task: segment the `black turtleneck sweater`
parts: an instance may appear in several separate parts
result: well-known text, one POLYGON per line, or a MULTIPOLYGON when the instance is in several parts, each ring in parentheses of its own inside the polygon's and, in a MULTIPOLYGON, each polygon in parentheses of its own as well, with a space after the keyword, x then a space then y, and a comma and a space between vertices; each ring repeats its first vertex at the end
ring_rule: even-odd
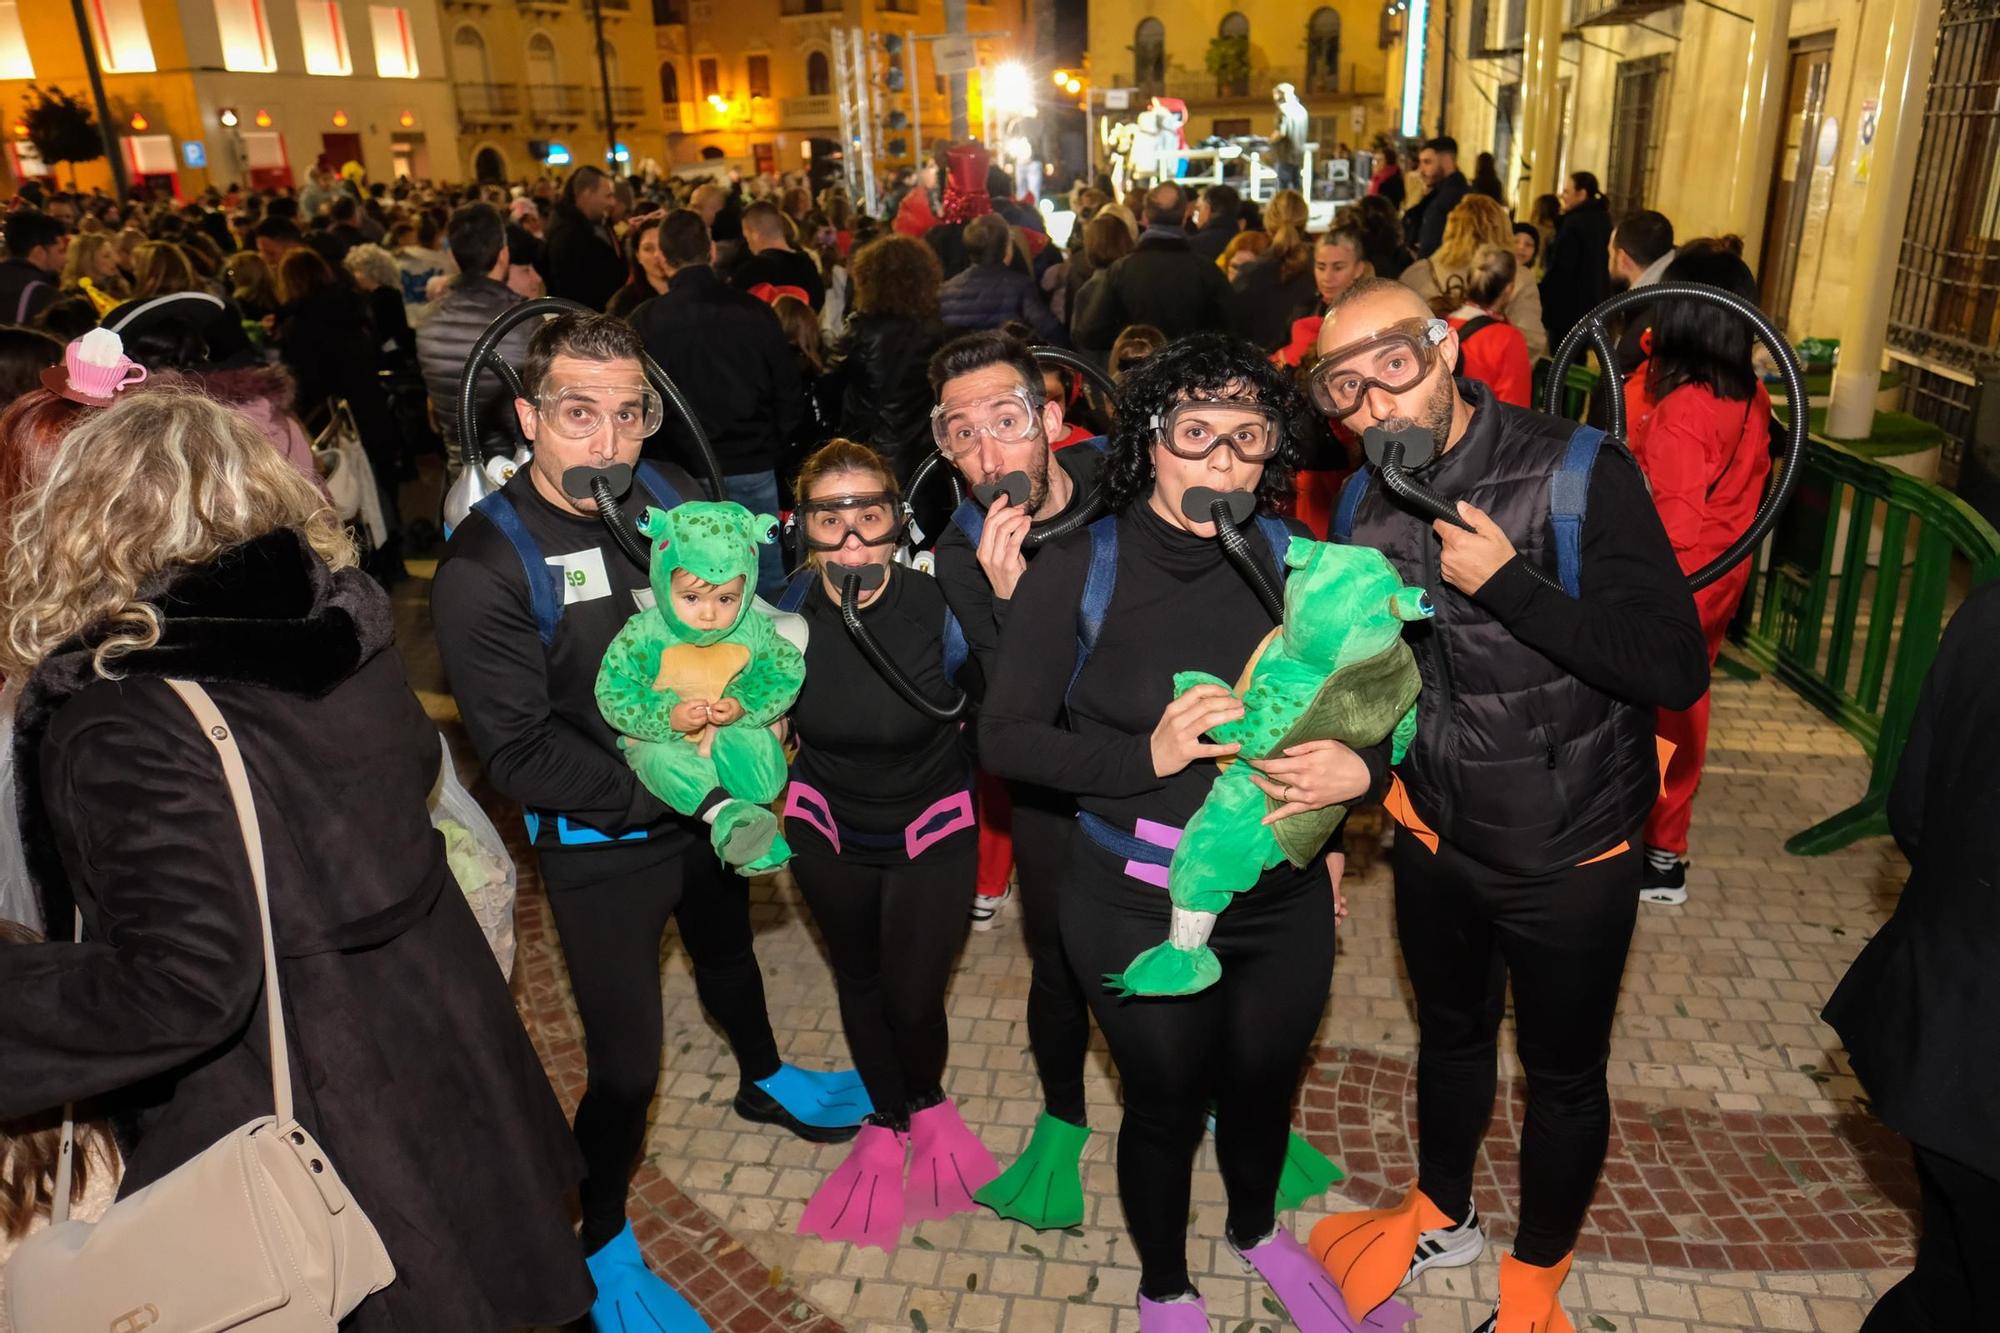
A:
MULTIPOLYGON (((1224 556, 1219 543, 1170 525, 1140 500, 1117 518, 1119 543, 1116 584, 1095 650, 1072 688, 1079 608, 1090 557, 1089 533, 1082 531, 1043 548, 1016 589, 980 718, 979 745, 982 764, 1000 776, 1043 784, 1074 795, 1078 806, 1128 831, 1141 818, 1182 828, 1199 808, 1218 772, 1212 763, 1200 760, 1166 779, 1154 775, 1150 736, 1173 696, 1172 676, 1179 671, 1204 671, 1233 682, 1274 625, 1252 588, 1224 556)), ((1362 753, 1377 789, 1386 782, 1387 742, 1362 753)), ((1270 559, 1260 532, 1252 526, 1244 533, 1259 559, 1270 559)))

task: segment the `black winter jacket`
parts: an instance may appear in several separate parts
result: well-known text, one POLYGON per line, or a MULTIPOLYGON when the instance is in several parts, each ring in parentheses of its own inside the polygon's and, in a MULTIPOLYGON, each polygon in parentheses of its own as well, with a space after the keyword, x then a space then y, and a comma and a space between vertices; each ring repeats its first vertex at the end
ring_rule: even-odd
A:
POLYGON ((1007 263, 974 264, 945 283, 939 292, 940 318, 946 327, 959 332, 995 330, 1012 319, 1030 325, 1042 340, 1059 344, 1067 341, 1064 330, 1051 313, 1034 278, 1007 263))
POLYGON ((1170 341, 1200 330, 1230 327, 1232 299, 1229 283, 1214 263, 1192 252, 1186 240, 1144 234, 1135 250, 1093 276, 1080 293, 1072 330, 1078 347, 1107 352, 1122 330, 1133 323, 1157 326, 1170 341))
MULTIPOLYGON (((782 447, 795 431, 802 409, 796 357, 771 306, 724 283, 708 265, 683 268, 670 276, 668 292, 641 305, 632 320, 648 352, 692 404, 727 476, 775 471, 782 447)), ((662 429, 646 441, 645 456, 674 460, 700 476, 704 468, 677 413, 669 413, 662 429)))
POLYGON ((928 361, 950 334, 941 326, 897 315, 860 313, 852 314, 831 358, 829 373, 837 377, 841 387, 839 422, 841 435, 872 444, 891 458, 900 481, 906 482, 912 469, 933 449, 930 421, 932 394, 927 375, 928 361))
POLYGON ((42 270, 24 259, 0 260, 0 322, 27 325, 43 310, 57 299, 59 275, 42 270))
POLYGON ((1881 1120, 1919 1145, 2000 1179, 2000 1068, 1990 1056, 2000 1016, 2000 904, 1994 878, 2000 863, 2000 762, 2000 692, 1993 689, 1993 663, 2000 652, 2000 584, 1976 589, 1952 616, 1921 694, 1887 805, 1889 826, 1910 863, 1910 874, 1890 918, 1863 949, 1826 1006, 1824 1017, 1838 1031, 1881 1120))
POLYGON ((563 1322, 584 1312, 592 1294, 564 1208, 581 1166, 565 1121, 426 812, 442 747, 402 674, 386 594, 357 569, 331 573, 295 532, 284 529, 236 546, 147 590, 164 617, 160 643, 117 659, 120 681, 97 678, 83 640, 56 649, 28 679, 15 744, 27 849, 56 921, 69 921, 69 895, 82 905, 85 941, 0 948, 0 1119, 41 1112, 71 1099, 103 1098, 125 1148, 124 1196, 162 1177, 242 1123, 271 1111, 258 915, 239 828, 214 748, 160 676, 192 678, 207 687, 242 748, 261 827, 299 1119, 325 1147, 387 1248, 397 1279, 342 1323, 343 1333, 417 1329, 462 1333, 563 1322))
POLYGON ((570 203, 558 202, 550 215, 542 251, 535 266, 545 280, 549 295, 575 300, 600 313, 628 278, 628 266, 606 227, 592 222, 570 203))
MULTIPOLYGON (((437 419, 448 441, 457 442, 460 381, 473 346, 495 318, 524 299, 505 284, 477 274, 461 274, 452 280, 416 333, 418 360, 437 419)), ((512 452, 519 437, 509 394, 497 374, 489 372, 481 377, 478 396, 481 448, 488 456, 512 452)), ((534 321, 525 321, 506 334, 499 347, 500 356, 518 371, 526 356, 534 321)))
POLYGON ((1432 520, 1397 506, 1371 474, 1357 510, 1350 540, 1382 549, 1407 582, 1428 589, 1436 618, 1406 627, 1422 680, 1417 737, 1398 769, 1417 814, 1438 834, 1481 862, 1516 873, 1541 874, 1578 864, 1636 836, 1658 793, 1655 709, 1689 707, 1708 687, 1708 656, 1690 595, 1636 465, 1624 451, 1606 443, 1593 469, 1583 530, 1578 599, 1541 585, 1523 562, 1557 572, 1548 492, 1575 423, 1498 403, 1484 384, 1460 379, 1458 391, 1473 407, 1472 419, 1457 445, 1417 472, 1417 479, 1449 501, 1464 500, 1489 514, 1518 552, 1470 597, 1443 580, 1432 520))
POLYGON ((1404 215, 1406 238, 1417 258, 1426 258, 1441 245, 1446 218, 1469 191, 1469 183, 1461 172, 1454 171, 1436 184, 1404 215))
POLYGON ((1284 254, 1270 253, 1250 262, 1230 285, 1233 297, 1233 331, 1269 352, 1277 350, 1290 342, 1295 321, 1316 312, 1320 303, 1311 262, 1304 263, 1288 278, 1284 276, 1284 254))
POLYGON ((1556 347, 1581 318, 1609 295, 1610 286, 1608 249, 1613 228, 1606 201, 1599 198, 1589 200, 1561 216, 1554 239, 1550 242, 1544 274, 1539 283, 1545 328, 1551 348, 1556 347))

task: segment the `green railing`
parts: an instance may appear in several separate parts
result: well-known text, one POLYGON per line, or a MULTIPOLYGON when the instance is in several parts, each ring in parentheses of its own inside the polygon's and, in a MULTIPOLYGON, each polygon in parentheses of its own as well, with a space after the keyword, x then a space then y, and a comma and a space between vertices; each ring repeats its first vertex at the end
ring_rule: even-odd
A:
POLYGON ((1856 736, 1872 759, 1868 788, 1859 802, 1790 838, 1785 847, 1795 855, 1819 855, 1888 831, 1886 802, 1924 678, 1935 656, 1955 575, 1963 571, 1974 585, 2000 573, 2000 534, 1954 494, 1814 435, 1790 506, 1757 559, 1770 567, 1753 570, 1740 645, 1747 654, 1856 736))
MULTIPOLYGON (((1813 433, 1791 503, 1771 536, 1752 557, 1752 575, 1733 637, 1742 651, 1856 736, 1872 759, 1868 787, 1860 801, 1788 839, 1786 849, 1795 855, 1819 855, 1888 831, 1886 804, 1923 681, 1936 654, 1955 578, 1966 587, 2000 575, 2000 533, 1953 493, 1877 461, 1866 447, 1851 448, 1813 433)), ((1564 415, 1580 421, 1599 376, 1578 364, 1565 377, 1564 415)), ((1534 404, 1544 403, 1550 362, 1534 365, 1534 404)), ((1724 658, 1717 673, 1753 675, 1724 658)), ((1809 427, 1823 425, 1824 409, 1812 410, 1809 427)))

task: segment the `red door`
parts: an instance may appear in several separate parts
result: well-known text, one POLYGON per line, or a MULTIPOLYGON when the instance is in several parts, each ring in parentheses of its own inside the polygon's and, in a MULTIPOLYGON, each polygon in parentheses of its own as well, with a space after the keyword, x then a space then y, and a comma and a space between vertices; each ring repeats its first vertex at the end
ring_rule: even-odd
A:
POLYGON ((337 171, 348 161, 363 162, 362 137, 359 133, 339 132, 322 134, 322 147, 317 166, 337 171))

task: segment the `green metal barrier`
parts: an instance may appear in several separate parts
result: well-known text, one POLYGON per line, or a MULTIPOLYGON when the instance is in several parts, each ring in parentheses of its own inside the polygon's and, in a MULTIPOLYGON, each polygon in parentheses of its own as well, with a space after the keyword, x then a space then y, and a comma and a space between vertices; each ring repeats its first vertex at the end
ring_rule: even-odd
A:
MULTIPOLYGON (((1575 421, 1583 421, 1589 395, 1595 390, 1600 378, 1597 372, 1579 362, 1571 365, 1565 378, 1565 392, 1563 404, 1563 415, 1575 421)), ((1553 363, 1546 357, 1535 359, 1532 369, 1532 404, 1538 411, 1546 401, 1547 378, 1553 363)))
POLYGON ((1820 855, 1888 830, 1886 803, 1924 678, 1935 657, 1955 562, 1964 559, 1975 584, 2000 573, 2000 534, 1954 494, 1875 461, 1860 452, 1814 435, 1792 503, 1758 558, 1770 557, 1769 568, 1753 568, 1741 645, 1748 654, 1857 737, 1873 759, 1866 795, 1856 804, 1788 839, 1787 850, 1798 855, 1820 855))

